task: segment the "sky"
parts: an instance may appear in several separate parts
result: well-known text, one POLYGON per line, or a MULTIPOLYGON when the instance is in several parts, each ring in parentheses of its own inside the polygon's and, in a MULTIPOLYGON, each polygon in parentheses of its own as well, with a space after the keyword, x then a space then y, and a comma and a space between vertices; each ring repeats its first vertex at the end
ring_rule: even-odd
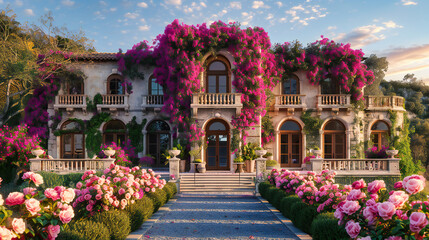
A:
POLYGON ((366 56, 375 54, 379 57, 387 57, 389 68, 385 80, 401 80, 406 73, 414 73, 417 78, 429 84, 429 16, 429 0, 290 0, 286 1, 274 0, 247 1, 179 0, 84 0, 0 0, 0 10, 13 9, 19 22, 40 25, 40 17, 51 11, 56 25, 76 32, 83 30, 88 38, 94 40, 94 46, 98 52, 116 52, 120 49, 127 50, 140 41, 147 40, 151 42, 159 34, 163 33, 166 26, 176 19, 186 24, 193 25, 221 20, 225 22, 238 22, 243 27, 262 27, 268 32, 272 45, 297 40, 305 45, 320 39, 321 35, 342 43, 350 43, 353 48, 363 50, 366 56))

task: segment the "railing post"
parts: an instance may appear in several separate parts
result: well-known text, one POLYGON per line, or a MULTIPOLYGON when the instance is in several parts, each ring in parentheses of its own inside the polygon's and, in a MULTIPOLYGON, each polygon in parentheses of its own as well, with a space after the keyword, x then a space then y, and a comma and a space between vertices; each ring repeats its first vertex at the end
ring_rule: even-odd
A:
POLYGON ((311 160, 310 158, 311 166, 311 171, 317 172, 321 172, 323 169, 323 159, 321 158, 312 158, 311 160))
POLYGON ((41 166, 41 160, 43 159, 38 158, 40 159, 32 158, 34 159, 29 159, 30 163, 30 171, 34 172, 38 171, 42 171, 41 166))
POLYGON ((399 163, 400 159, 398 158, 389 158, 388 161, 388 170, 391 174, 392 173, 400 174, 399 163))

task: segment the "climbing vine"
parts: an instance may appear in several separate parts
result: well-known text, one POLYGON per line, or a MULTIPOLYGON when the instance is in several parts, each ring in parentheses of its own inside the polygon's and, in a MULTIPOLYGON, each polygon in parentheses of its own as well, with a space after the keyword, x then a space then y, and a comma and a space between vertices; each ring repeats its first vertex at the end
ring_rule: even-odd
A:
POLYGON ((300 117, 304 124, 304 128, 303 130, 306 135, 308 148, 312 148, 319 147, 319 139, 320 135, 319 131, 321 127, 322 123, 322 120, 318 117, 313 117, 312 115, 313 111, 311 110, 307 110, 302 113, 301 117, 300 117))
POLYGON ((261 139, 262 137, 262 145, 264 145, 273 141, 274 141, 274 130, 273 123, 270 116, 266 115, 262 118, 261 130, 262 134, 261 139))
POLYGON ((92 157, 99 152, 102 144, 102 135, 99 129, 103 122, 107 122, 112 119, 111 118, 110 113, 103 112, 93 116, 89 121, 87 121, 85 132, 86 134, 86 140, 85 138, 87 152, 89 157, 93 158, 92 157))
POLYGON ((146 125, 147 119, 143 119, 141 123, 137 123, 135 115, 130 122, 126 124, 127 129, 128 133, 128 138, 131 142, 131 145, 135 147, 138 153, 143 151, 142 136, 142 131, 145 125, 146 125))

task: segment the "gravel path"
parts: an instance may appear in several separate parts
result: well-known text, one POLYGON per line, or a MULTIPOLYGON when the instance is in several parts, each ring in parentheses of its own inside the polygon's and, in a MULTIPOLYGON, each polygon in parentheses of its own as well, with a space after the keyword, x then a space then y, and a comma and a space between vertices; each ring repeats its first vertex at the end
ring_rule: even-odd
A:
POLYGON ((187 195, 179 195, 175 203, 171 205, 170 210, 160 217, 144 235, 145 239, 251 239, 300 239, 284 225, 283 225, 273 213, 253 195, 197 195, 189 194, 187 195))

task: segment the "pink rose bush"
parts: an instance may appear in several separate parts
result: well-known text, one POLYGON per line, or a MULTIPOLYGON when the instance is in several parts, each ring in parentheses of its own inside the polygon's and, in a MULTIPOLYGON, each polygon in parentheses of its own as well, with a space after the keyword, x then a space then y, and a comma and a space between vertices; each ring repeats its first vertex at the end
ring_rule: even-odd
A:
POLYGON ((79 215, 91 215, 97 211, 107 211, 111 209, 123 209, 130 204, 134 204, 137 199, 141 199, 146 192, 154 192, 158 189, 162 189, 166 183, 166 181, 162 179, 151 170, 141 169, 138 167, 129 168, 113 164, 104 171, 104 175, 100 176, 95 175, 95 171, 91 170, 84 173, 82 180, 76 184, 77 199, 73 202, 73 208, 78 209, 79 215))
MULTIPOLYGON (((23 193, 19 192, 11 192, 4 201, 0 194, 0 239, 56 239, 58 235, 63 228, 63 225, 69 223, 74 217, 74 212, 73 208, 70 204, 75 197, 74 189, 61 186, 53 188, 49 188, 43 191, 40 191, 32 187, 27 187, 23 189, 23 193)), ((28 181, 30 185, 39 185, 43 183, 43 176, 32 172, 26 172, 21 179, 28 181)))
POLYGON ((108 157, 104 154, 103 150, 105 150, 108 148, 115 150, 115 154, 111 157, 116 159, 115 162, 115 164, 120 164, 118 165, 126 166, 131 165, 132 162, 131 161, 129 158, 129 157, 121 146, 119 146, 114 142, 113 142, 109 144, 103 144, 101 147, 102 151, 99 152, 98 155, 99 158, 104 158, 108 157))

